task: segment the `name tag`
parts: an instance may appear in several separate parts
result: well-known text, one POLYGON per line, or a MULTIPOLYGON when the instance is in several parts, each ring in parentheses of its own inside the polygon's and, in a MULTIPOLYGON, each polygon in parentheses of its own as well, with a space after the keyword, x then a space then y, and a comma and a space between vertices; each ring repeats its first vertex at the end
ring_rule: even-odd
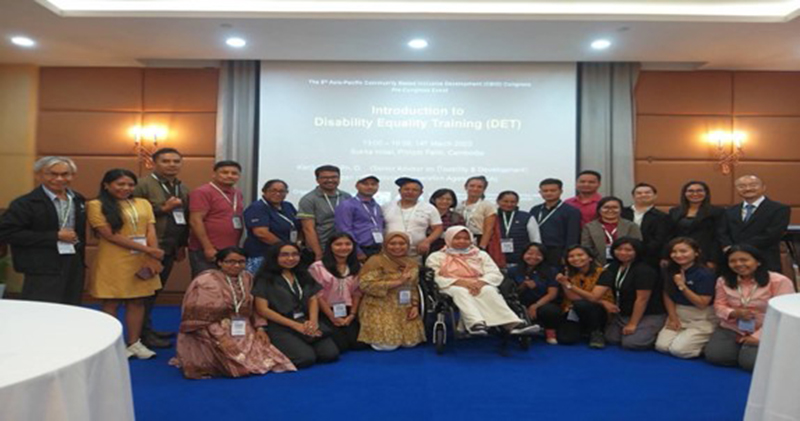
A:
POLYGON ((347 317, 347 308, 345 303, 337 303, 332 305, 333 312, 335 318, 342 318, 347 317))
POLYGON ((613 259, 612 251, 611 250, 611 246, 606 246, 605 251, 606 260, 609 261, 613 259))
POLYGON ((240 216, 234 216, 232 219, 233 228, 239 230, 237 229, 242 229, 243 226, 242 221, 240 216))
POLYGON ((751 333, 755 332, 756 328, 756 323, 755 319, 747 320, 738 319, 738 329, 744 332, 751 333))
POLYGON ((231 320, 231 336, 238 337, 245 336, 246 332, 246 324, 245 319, 237 317, 231 320))
POLYGON ((407 289, 401 289, 399 292, 398 300, 400 305, 409 305, 411 302, 411 290, 407 289))
POLYGON ((60 241, 59 240, 57 244, 58 252, 61 255, 67 255, 76 254, 76 252, 75 245, 72 243, 60 241))
POLYGON ((291 230, 289 235, 290 243, 297 243, 298 239, 298 231, 296 230, 291 230))
POLYGON ((567 320, 570 321, 575 322, 579 322, 579 317, 575 311, 574 309, 570 309, 569 313, 568 311, 567 320))
POLYGON ((304 312, 300 311, 298 311, 293 313, 293 319, 296 320, 300 320, 304 318, 305 316, 304 312))
POLYGON ((172 210, 172 215, 174 220, 177 225, 186 225, 186 221, 185 216, 183 209, 179 208, 172 210))
MULTIPOLYGON (((147 241, 146 237, 142 236, 133 236, 129 238, 135 242, 144 246, 147 246, 147 241)), ((131 250, 130 253, 133 254, 140 254, 141 252, 137 250, 131 250)))
POLYGON ((501 249, 502 253, 514 253, 514 246, 513 239, 501 239, 500 246, 501 244, 501 249))
POLYGON ((376 244, 380 244, 383 243, 384 240, 382 232, 378 231, 373 231, 372 234, 373 239, 376 244))

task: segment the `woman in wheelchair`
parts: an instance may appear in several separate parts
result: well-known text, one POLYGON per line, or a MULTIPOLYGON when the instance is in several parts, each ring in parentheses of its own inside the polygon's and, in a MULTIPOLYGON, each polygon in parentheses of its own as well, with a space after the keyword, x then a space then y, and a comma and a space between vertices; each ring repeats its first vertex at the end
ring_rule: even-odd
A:
POLYGON ((501 327, 513 335, 523 335, 535 333, 537 327, 528 325, 510 309, 498 289, 504 278, 497 266, 487 253, 474 246, 472 234, 465 226, 454 226, 447 229, 444 236, 446 246, 444 250, 433 253, 427 259, 427 266, 434 271, 434 279, 441 292, 452 297, 461 314, 461 318, 469 333, 481 335, 486 334, 489 327, 501 327))

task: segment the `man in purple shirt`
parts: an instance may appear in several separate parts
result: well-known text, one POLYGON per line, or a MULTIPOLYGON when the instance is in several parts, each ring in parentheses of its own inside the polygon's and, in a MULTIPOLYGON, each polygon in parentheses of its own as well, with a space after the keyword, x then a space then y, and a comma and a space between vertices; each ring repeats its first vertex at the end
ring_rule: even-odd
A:
POLYGON ((357 195, 344 201, 335 210, 335 227, 336 231, 348 233, 355 239, 357 253, 359 260, 364 261, 367 257, 380 252, 383 241, 384 221, 382 209, 373 198, 379 188, 379 179, 373 175, 367 175, 359 179, 356 184, 357 195))
POLYGON ((577 195, 564 201, 565 203, 578 209, 581 213, 581 228, 596 218, 597 204, 602 197, 598 192, 601 184, 601 177, 600 173, 590 170, 584 170, 579 173, 576 182, 576 187, 577 195))

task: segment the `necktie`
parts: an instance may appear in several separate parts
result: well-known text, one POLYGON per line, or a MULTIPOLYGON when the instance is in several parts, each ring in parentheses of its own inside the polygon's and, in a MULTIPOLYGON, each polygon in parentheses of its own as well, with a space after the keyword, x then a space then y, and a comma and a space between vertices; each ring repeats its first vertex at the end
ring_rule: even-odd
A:
POLYGON ((748 222, 749 220, 752 216, 754 212, 755 206, 752 204, 750 204, 749 203, 745 205, 745 213, 744 217, 743 222, 748 222))

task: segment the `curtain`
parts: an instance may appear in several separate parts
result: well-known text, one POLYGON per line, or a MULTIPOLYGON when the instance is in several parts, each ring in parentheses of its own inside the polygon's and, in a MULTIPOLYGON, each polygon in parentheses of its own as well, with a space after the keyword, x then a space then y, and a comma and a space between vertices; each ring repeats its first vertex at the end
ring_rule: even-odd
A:
POLYGON ((224 61, 221 67, 219 85, 216 145, 216 160, 233 160, 239 162, 242 167, 242 173, 237 187, 242 191, 246 205, 253 201, 256 188, 256 151, 260 63, 256 61, 224 61))
POLYGON ((578 170, 595 170, 601 173, 603 178, 600 193, 604 195, 613 195, 627 200, 634 185, 635 104, 633 95, 640 68, 639 63, 579 63, 579 101, 580 105, 578 170))

